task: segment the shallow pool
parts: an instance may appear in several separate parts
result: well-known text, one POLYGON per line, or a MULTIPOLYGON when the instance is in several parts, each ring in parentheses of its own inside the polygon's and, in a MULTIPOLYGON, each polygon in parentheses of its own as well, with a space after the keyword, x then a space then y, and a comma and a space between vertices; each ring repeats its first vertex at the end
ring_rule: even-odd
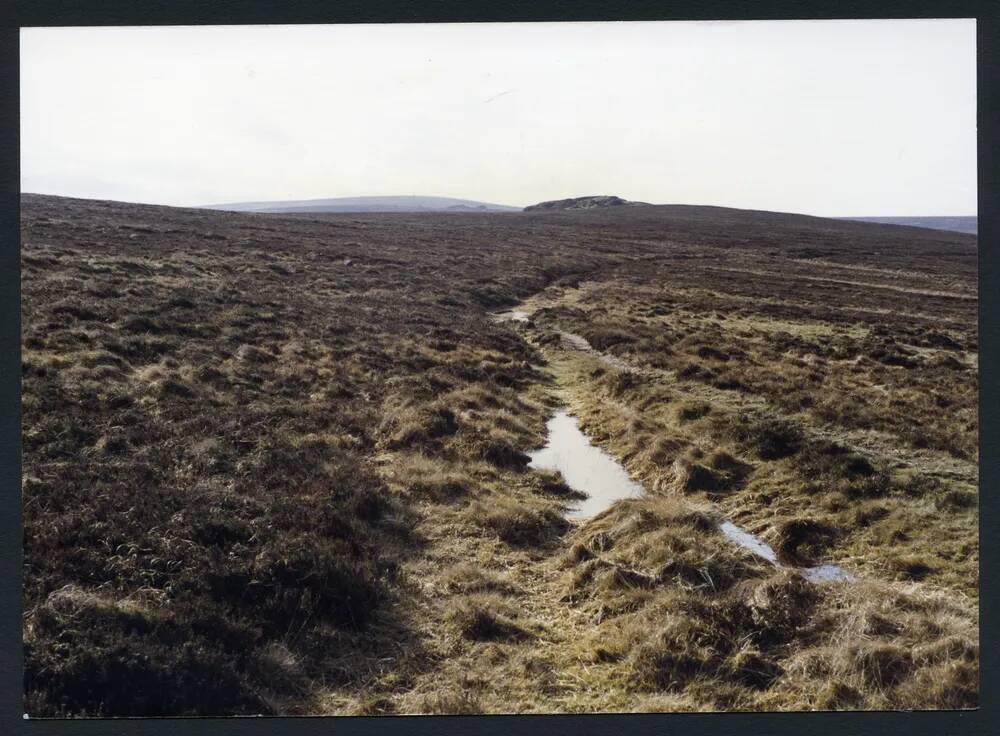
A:
POLYGON ((569 519, 582 519, 594 516, 608 508, 619 499, 638 497, 644 494, 642 485, 632 480, 622 465, 600 448, 593 445, 579 427, 578 421, 565 410, 560 410, 547 422, 548 438, 546 446, 531 454, 530 468, 559 471, 568 485, 572 488, 587 494, 588 498, 573 506, 567 514, 569 519))

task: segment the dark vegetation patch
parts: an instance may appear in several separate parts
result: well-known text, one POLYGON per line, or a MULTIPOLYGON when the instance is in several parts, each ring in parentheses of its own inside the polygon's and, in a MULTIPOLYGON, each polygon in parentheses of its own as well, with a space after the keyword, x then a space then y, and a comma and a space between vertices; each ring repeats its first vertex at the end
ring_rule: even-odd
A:
POLYGON ((678 421, 683 422, 693 421, 701 418, 707 415, 711 412, 711 405, 703 401, 698 402, 691 402, 685 403, 677 407, 676 414, 678 421))
POLYGON ((747 414, 742 414, 736 417, 719 420, 716 425, 718 435, 733 443, 762 460, 779 460, 798 453, 803 444, 803 433, 801 428, 791 421, 776 417, 757 417, 747 414))
POLYGON ((246 685, 259 665, 252 652, 260 637, 248 624, 229 622, 222 612, 195 608, 183 610, 183 616, 142 605, 140 601, 116 601, 71 585, 50 594, 42 605, 35 609, 30 617, 31 638, 27 644, 25 678, 27 707, 53 716, 114 714, 136 717, 176 713, 229 712, 269 712, 268 704, 246 685))
POLYGON ((953 489, 946 492, 938 498, 935 502, 936 507, 940 510, 951 511, 961 511, 976 508, 978 505, 978 495, 970 491, 958 489, 953 489))
POLYGON ((635 341, 635 337, 630 333, 624 330, 616 329, 606 329, 596 328, 583 331, 583 336, 595 350, 604 351, 615 346, 628 344, 635 341))
POLYGON ((774 546, 778 556, 782 561, 802 565, 813 564, 827 556, 828 551, 840 536, 839 530, 823 522, 805 518, 785 521, 777 528, 777 542, 774 546))
POLYGON ((612 395, 619 397, 642 386, 644 382, 642 376, 634 371, 625 370, 621 371, 615 371, 606 375, 606 383, 612 395))

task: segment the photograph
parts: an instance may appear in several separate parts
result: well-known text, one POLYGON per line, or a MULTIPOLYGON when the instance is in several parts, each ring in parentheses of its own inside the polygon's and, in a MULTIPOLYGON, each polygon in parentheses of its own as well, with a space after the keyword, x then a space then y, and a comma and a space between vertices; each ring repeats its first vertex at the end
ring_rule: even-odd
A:
POLYGON ((20 228, 21 573, 22 715, 27 720, 182 717, 965 711, 980 708, 979 295, 976 18, 862 19, 32 26, 19 28, 20 228))

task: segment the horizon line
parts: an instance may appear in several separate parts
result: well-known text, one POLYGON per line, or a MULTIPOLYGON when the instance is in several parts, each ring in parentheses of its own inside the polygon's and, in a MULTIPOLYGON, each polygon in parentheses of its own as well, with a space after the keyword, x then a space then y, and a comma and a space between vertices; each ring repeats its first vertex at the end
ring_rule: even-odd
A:
MULTIPOLYGON (((311 197, 300 199, 285 199, 261 200, 251 199, 214 204, 171 204, 159 202, 120 199, 34 191, 19 191, 19 196, 27 195, 56 197, 94 201, 103 201, 127 204, 167 207, 182 209, 215 209, 224 205, 255 204, 270 203, 320 201, 324 200, 399 197, 452 199, 513 208, 521 210, 530 205, 513 205, 470 198, 441 195, 349 195, 334 197, 311 197)), ((956 214, 930 214, 924 213, 894 214, 853 214, 827 215, 796 211, 743 206, 711 204, 707 203, 672 202, 668 203, 642 202, 645 206, 670 207, 711 207, 726 209, 790 214, 827 219, 898 218, 959 218, 978 217, 978 213, 956 214)), ((595 196, 621 196, 593 194, 539 200, 531 204, 595 196)))

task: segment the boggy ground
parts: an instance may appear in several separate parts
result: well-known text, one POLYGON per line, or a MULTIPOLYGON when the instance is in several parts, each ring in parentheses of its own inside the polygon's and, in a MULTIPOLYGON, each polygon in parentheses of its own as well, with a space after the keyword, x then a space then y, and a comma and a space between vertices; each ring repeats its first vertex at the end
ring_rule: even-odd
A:
POLYGON ((479 712, 971 707, 978 701, 976 239, 943 232, 713 208, 639 207, 543 214, 279 216, 223 213, 24 195, 22 228, 26 709, 31 715, 479 712), (528 471, 524 452, 543 443, 545 419, 559 403, 570 403, 590 435, 625 462, 651 493, 577 526, 562 516, 574 496, 559 477, 528 471), (769 540, 789 567, 777 569, 728 542, 716 527, 726 515, 769 540), (854 582, 812 584, 792 569, 815 561, 837 561, 856 574, 854 582), (520 304, 534 316, 528 325, 497 322, 490 314, 520 304))

